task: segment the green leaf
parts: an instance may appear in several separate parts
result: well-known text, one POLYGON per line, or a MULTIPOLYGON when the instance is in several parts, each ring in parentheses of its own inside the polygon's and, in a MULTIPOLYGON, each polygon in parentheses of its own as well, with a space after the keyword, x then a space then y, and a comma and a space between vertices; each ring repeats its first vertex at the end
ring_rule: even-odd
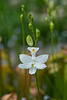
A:
POLYGON ((26 41, 29 46, 33 46, 33 40, 31 36, 29 34, 26 38, 26 41))

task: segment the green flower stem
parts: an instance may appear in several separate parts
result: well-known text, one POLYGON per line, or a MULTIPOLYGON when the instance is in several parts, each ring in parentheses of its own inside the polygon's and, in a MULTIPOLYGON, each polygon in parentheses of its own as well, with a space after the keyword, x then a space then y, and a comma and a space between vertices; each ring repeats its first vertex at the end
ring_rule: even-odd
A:
MULTIPOLYGON (((22 35, 23 41, 24 53, 26 53, 25 44, 25 37, 24 24, 24 17, 22 20, 22 35)), ((26 75, 26 71, 25 69, 25 74, 24 81, 24 85, 23 86, 25 87, 26 85, 25 84, 27 84, 26 81, 27 80, 26 75)), ((27 97, 26 90, 26 88, 24 88, 23 88, 25 92, 24 91, 24 96, 27 97)))
MULTIPOLYGON (((38 82, 37 76, 37 72, 35 73, 36 83, 38 91, 38 94, 39 100, 41 100, 40 97, 39 87, 38 82)), ((35 40, 35 46, 36 48, 36 43, 37 43, 35 40)))
MULTIPOLYGON (((51 31, 51 41, 52 47, 52 51, 53 63, 54 74, 56 86, 56 93, 57 93, 58 92, 57 89, 57 82, 59 84, 57 80, 57 76, 55 71, 54 58, 54 42, 53 35, 53 31, 51 31)), ((57 98, 57 94, 56 94, 55 95, 56 99, 57 98)))
MULTIPOLYGON (((29 88, 28 88, 28 81, 27 81, 27 70, 25 70, 25 79, 24 80, 25 82, 24 82, 24 86, 26 86, 26 89, 24 88, 25 94, 24 95, 28 98, 28 90, 29 88), (26 85, 25 84, 26 84, 26 85), (26 90, 27 89, 27 90, 26 90)), ((26 53, 26 45, 25 45, 25 31, 24 31, 24 19, 22 20, 22 37, 23 37, 23 47, 24 47, 24 53, 26 53)), ((28 100, 29 100, 29 99, 28 100)))
POLYGON ((35 41, 35 48, 36 46, 38 41, 38 37, 35 41))
POLYGON ((52 51, 53 63, 54 72, 55 74, 55 70, 54 61, 54 45, 53 34, 53 30, 51 30, 51 41, 52 51))
MULTIPOLYGON (((2 79, 1 74, 1 56, 0 59, 0 79, 2 79)), ((0 100, 2 95, 1 86, 1 81, 0 83, 0 100)))
POLYGON ((0 100, 1 100, 2 92, 2 67, 1 64, 2 66, 1 62, 2 58, 1 60, 1 48, 0 50, 0 81, 1 79, 0 86, 0 100))
POLYGON ((26 53, 25 44, 25 37, 24 26, 24 21, 22 21, 22 33, 23 41, 24 53, 26 53))
MULTIPOLYGON (((53 33, 53 26, 54 28, 53 22, 50 27, 50 25, 49 24, 51 35, 51 41, 52 51, 53 63, 54 72, 55 74, 55 69, 54 62, 54 46, 53 33)), ((49 14, 50 22, 52 22, 52 21, 51 15, 52 14, 48 13, 49 14)), ((56 76, 57 75, 55 75, 55 76, 56 76)))
POLYGON ((32 32, 34 40, 35 41, 36 41, 35 37, 34 32, 32 32))
POLYGON ((36 83, 38 91, 39 100, 42 100, 40 98, 40 94, 39 90, 38 81, 37 76, 37 72, 35 73, 36 83))
MULTIPOLYGON (((52 57, 54 53, 54 46, 53 35, 53 31, 51 31, 51 39, 52 51, 52 57)), ((53 56, 53 58, 54 58, 54 57, 53 56)))

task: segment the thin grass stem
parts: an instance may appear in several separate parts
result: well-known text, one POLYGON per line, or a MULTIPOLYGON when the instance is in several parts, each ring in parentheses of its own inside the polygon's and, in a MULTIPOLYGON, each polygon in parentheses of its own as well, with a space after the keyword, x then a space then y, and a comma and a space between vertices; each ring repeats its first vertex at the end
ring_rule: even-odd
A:
POLYGON ((39 100, 41 100, 40 95, 39 88, 37 76, 37 72, 35 73, 36 83, 38 91, 38 94, 39 100))

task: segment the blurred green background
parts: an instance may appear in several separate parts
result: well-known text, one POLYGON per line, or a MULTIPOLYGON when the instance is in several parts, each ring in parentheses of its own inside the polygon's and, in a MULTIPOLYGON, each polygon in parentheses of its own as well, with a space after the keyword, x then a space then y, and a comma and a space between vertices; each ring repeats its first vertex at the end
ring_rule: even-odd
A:
MULTIPOLYGON (((47 43, 51 42, 50 41, 50 34, 48 26, 45 22, 45 18, 47 15, 47 10, 48 6, 49 8, 53 7, 53 12, 52 10, 53 18, 55 23, 54 36, 55 40, 63 42, 66 42, 67 38, 66 31, 67 33, 67 12, 66 14, 67 9, 66 5, 67 1, 65 0, 64 1, 62 0, 63 1, 59 0, 60 1, 56 0, 52 1, 53 0, 31 0, 33 1, 27 0, 28 1, 24 0, 5 0, 7 1, 2 0, 0 4, 0 13, 1 11, 0 16, 0 33, 3 38, 4 38, 3 41, 4 44, 7 45, 6 42, 7 44, 9 39, 10 40, 13 35, 15 35, 19 38, 18 39, 23 37, 19 36, 21 35, 21 24, 20 19, 21 9, 21 5, 23 4, 25 5, 25 9, 27 14, 27 16, 30 11, 34 17, 34 29, 35 27, 35 26, 40 29, 41 33, 41 37, 40 37, 42 42, 47 43)), ((29 34, 28 25, 27 27, 28 22, 28 18, 26 17, 25 23, 25 27, 26 35, 29 34)), ((20 43, 22 42, 21 40, 20 43)))

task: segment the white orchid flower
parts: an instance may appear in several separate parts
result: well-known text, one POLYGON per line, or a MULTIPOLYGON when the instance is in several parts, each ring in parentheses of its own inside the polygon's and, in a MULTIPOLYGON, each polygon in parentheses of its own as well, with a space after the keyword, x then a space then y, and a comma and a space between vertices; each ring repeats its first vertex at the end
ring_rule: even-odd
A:
POLYGON ((19 64, 18 67, 22 69, 29 69, 29 74, 31 74, 31 75, 36 73, 36 70, 39 69, 43 69, 47 67, 44 63, 47 61, 48 57, 48 55, 46 54, 41 55, 36 57, 36 52, 40 49, 36 47, 37 48, 33 47, 28 47, 28 49, 31 53, 32 56, 29 56, 25 54, 20 54, 19 58, 20 56, 20 61, 24 64, 19 64))

